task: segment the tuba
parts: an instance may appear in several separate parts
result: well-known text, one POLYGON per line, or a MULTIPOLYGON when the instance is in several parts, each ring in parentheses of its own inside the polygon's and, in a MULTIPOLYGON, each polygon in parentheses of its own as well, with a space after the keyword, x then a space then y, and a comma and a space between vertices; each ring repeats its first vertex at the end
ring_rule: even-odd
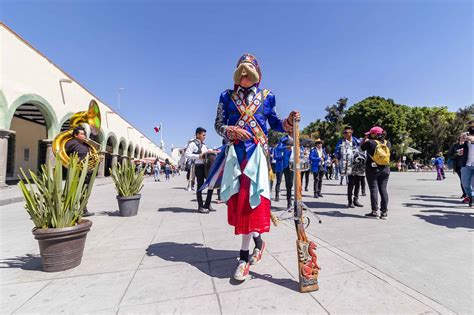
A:
MULTIPOLYGON (((73 138, 72 134, 74 128, 82 124, 87 124, 90 126, 92 134, 97 135, 99 132, 101 124, 101 117, 99 107, 95 100, 90 100, 89 109, 86 111, 79 112, 73 115, 70 119, 70 129, 60 133, 54 138, 52 145, 53 150, 62 161, 63 166, 68 167, 69 165, 69 157, 65 149, 66 143, 73 138)), ((89 154, 88 169, 92 171, 100 161, 99 153, 100 149, 100 144, 88 138, 85 143, 90 149, 89 154)))

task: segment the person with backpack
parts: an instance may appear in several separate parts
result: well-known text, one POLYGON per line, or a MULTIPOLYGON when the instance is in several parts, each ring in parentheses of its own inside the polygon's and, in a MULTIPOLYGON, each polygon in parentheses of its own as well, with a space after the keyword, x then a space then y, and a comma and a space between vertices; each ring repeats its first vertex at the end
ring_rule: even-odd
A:
POLYGON ((208 189, 205 203, 203 203, 202 192, 200 188, 204 183, 206 177, 205 168, 205 158, 207 153, 219 153, 213 150, 209 150, 204 143, 206 136, 206 130, 201 127, 197 127, 195 134, 196 138, 189 143, 185 154, 187 158, 194 161, 194 170, 197 181, 197 188, 196 192, 198 204, 198 212, 206 215, 210 211, 216 211, 211 205, 211 201, 213 193, 213 189, 208 189))
POLYGON ((370 191, 371 207, 371 212, 366 214, 365 216, 377 218, 378 216, 378 211, 380 210, 380 219, 387 220, 388 204, 389 199, 388 197, 387 186, 390 174, 390 169, 389 165, 390 161, 390 151, 391 145, 389 141, 385 139, 386 135, 385 131, 379 126, 374 126, 366 134, 361 146, 362 151, 367 151, 366 166, 366 177, 370 191), (378 205, 378 194, 380 194, 381 199, 380 208, 378 205))

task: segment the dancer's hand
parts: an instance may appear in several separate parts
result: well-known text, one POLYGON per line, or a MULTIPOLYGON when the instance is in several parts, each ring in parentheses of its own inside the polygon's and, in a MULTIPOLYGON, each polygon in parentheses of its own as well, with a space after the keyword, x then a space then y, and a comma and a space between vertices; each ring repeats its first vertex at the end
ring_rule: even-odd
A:
POLYGON ((234 140, 237 139, 242 141, 246 141, 252 138, 252 136, 249 132, 242 128, 235 126, 229 126, 227 129, 227 135, 230 140, 234 140))
POLYGON ((287 133, 291 133, 293 130, 293 124, 295 120, 298 121, 301 119, 301 116, 299 112, 297 111, 292 111, 288 116, 283 123, 283 126, 287 133))
POLYGON ((288 119, 292 121, 290 122, 293 123, 293 121, 295 118, 298 122, 301 118, 300 112, 296 111, 293 111, 289 114, 288 119))

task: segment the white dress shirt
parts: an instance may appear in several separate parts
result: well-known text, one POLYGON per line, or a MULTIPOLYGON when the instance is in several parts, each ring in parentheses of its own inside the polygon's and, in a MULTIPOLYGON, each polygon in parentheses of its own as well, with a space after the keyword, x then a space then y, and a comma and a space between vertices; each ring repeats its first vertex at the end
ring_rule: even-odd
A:
MULTIPOLYGON (((251 87, 248 96, 247 94, 247 99, 245 99, 246 105, 248 106, 251 102, 255 96, 257 92, 257 88, 254 86, 252 87, 251 87)), ((240 98, 243 99, 245 98, 244 90, 243 88, 239 86, 237 92, 240 98)))
MULTIPOLYGON (((199 147, 197 146, 195 142, 200 142, 197 138, 189 143, 185 153, 186 158, 190 159, 195 161, 195 164, 204 164, 204 159, 200 158, 200 154, 196 153, 194 153, 199 151, 199 147)), ((208 149, 204 143, 200 143, 202 144, 201 149, 201 154, 205 153, 209 150, 208 149)))

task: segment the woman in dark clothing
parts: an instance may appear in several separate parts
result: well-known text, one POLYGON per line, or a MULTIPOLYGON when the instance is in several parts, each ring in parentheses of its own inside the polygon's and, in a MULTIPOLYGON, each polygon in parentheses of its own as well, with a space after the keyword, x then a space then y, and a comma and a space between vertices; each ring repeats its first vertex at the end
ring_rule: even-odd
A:
POLYGON ((381 198, 380 209, 380 218, 385 220, 387 219, 388 205, 388 197, 387 186, 390 174, 389 159, 390 157, 388 152, 391 146, 389 142, 385 140, 386 134, 382 128, 377 126, 370 129, 366 134, 361 146, 362 151, 367 151, 366 166, 366 177, 370 191, 371 205, 371 212, 365 215, 371 217, 378 217, 378 195, 379 193, 381 198), (385 150, 388 154, 383 161, 379 158, 384 150, 377 150, 378 145, 384 146, 385 150), (377 158, 375 156, 376 151, 378 151, 377 158))
MULTIPOLYGON (((462 163, 461 158, 463 154, 460 152, 463 152, 462 148, 464 143, 467 139, 467 137, 466 133, 462 133, 458 138, 458 142, 454 143, 450 150, 448 155, 449 157, 453 162, 453 169, 455 173, 459 176, 460 182, 461 180, 461 173, 462 163)), ((469 198, 468 198, 461 182, 462 196, 460 197, 464 200, 462 200, 463 203, 467 203, 469 202, 469 198)))

